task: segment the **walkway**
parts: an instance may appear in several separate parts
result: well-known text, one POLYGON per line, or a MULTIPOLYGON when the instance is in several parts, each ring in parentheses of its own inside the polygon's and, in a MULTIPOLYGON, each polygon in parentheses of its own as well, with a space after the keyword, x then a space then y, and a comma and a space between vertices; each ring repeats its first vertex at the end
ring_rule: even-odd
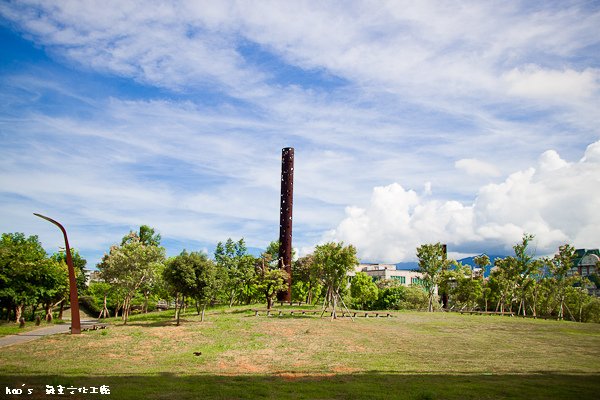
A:
MULTIPOLYGON (((2 347, 29 342, 45 336, 64 333, 69 333, 71 324, 69 322, 64 324, 60 324, 44 327, 30 331, 15 335, 9 335, 4 337, 0 337, 0 347, 2 347)), ((91 325, 99 322, 95 320, 81 320, 82 329, 86 325, 91 325)))

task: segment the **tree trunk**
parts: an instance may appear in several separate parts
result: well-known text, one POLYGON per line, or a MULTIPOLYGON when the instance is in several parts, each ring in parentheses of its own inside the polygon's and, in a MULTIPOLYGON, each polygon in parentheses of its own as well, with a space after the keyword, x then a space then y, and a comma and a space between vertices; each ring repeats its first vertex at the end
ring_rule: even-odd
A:
POLYGON ((181 301, 179 305, 179 311, 177 313, 177 318, 176 325, 179 326, 180 324, 180 319, 181 309, 185 300, 185 298, 186 297, 182 296, 181 301))
POLYGON ((231 308, 233 304, 235 297, 235 290, 232 290, 230 294, 230 296, 229 307, 231 308))
POLYGON ((336 310, 336 306, 337 306, 336 302, 337 296, 334 294, 332 294, 333 306, 332 317, 331 315, 332 320, 335 319, 337 319, 336 310))
POLYGON ((58 320, 62 320, 63 318, 64 307, 65 301, 63 300, 60 304, 60 306, 59 313, 57 318, 58 320))
POLYGON ((433 288, 428 290, 428 298, 429 296, 428 303, 428 312, 433 312, 433 297, 434 295, 433 288))
POLYGON ((52 314, 52 303, 46 303, 45 306, 45 318, 46 322, 52 322, 53 317, 52 314))
POLYGON ((144 295, 145 301, 144 299, 143 313, 148 313, 148 307, 149 295, 149 291, 144 291, 144 295))
POLYGON ((272 297, 268 296, 267 297, 267 308, 269 309, 273 308, 272 307, 273 300, 272 297))
POLYGON ((103 309, 100 315, 104 318, 108 318, 110 316, 107 307, 107 295, 106 293, 104 294, 103 309))
POLYGON ((207 304, 207 302, 204 302, 202 309, 201 316, 201 322, 204 322, 205 311, 207 304))
POLYGON ((131 295, 127 295, 124 301, 123 308, 122 319, 124 322, 124 324, 127 324, 128 319, 130 311, 131 303, 131 295))
POLYGON ((560 305, 558 317, 558 320, 562 320, 564 317, 564 295, 561 294, 560 301, 560 305))
POLYGON ((16 305, 15 310, 15 316, 16 322, 19 322, 22 316, 23 306, 24 306, 21 302, 21 304, 16 305))
POLYGON ((37 304, 34 304, 32 307, 31 317, 31 321, 34 321, 35 319, 35 314, 37 310, 37 304))

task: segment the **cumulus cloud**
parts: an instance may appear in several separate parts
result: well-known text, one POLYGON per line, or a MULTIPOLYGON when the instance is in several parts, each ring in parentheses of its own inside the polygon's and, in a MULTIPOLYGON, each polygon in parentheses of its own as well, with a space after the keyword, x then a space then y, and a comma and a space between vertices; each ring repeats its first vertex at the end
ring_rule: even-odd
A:
POLYGON ((557 152, 552 150, 542 154, 536 166, 511 174, 502 182, 482 186, 471 204, 462 204, 458 202, 433 200, 422 197, 412 190, 403 188, 399 183, 374 188, 370 202, 365 208, 353 206, 346 209, 346 217, 335 229, 326 235, 325 240, 342 240, 358 247, 361 256, 364 260, 395 262, 414 259, 416 246, 424 243, 439 242, 448 243, 450 252, 470 253, 497 251, 510 252, 512 247, 524 233, 535 234, 538 254, 549 254, 555 251, 560 244, 567 242, 577 247, 597 247, 600 234, 600 164, 600 141, 588 146, 583 158, 577 163, 568 163, 561 159, 557 152))
MULTIPOLYGON (((570 161, 574 152, 598 138, 597 56, 589 50, 597 47, 600 12, 594 5, 464 2, 460 5, 440 1, 398 2, 279 2, 197 1, 154 2, 102 0, 53 2, 31 0, 0 3, 0 24, 47 54, 49 64, 68 68, 24 68, 15 74, 0 74, 0 111, 3 117, 0 187, 4 202, 28 202, 18 214, 0 210, 0 219, 14 231, 37 203, 101 227, 153 223, 165 236, 209 242, 240 234, 266 244, 276 236, 279 154, 281 147, 296 146, 295 239, 300 248, 309 247, 342 218, 345 204, 367 204, 373 186, 372 205, 347 208, 347 226, 337 230, 365 244, 372 257, 410 258, 417 243, 436 237, 479 246, 484 237, 501 244, 504 236, 517 236, 523 228, 521 221, 488 218, 473 204, 436 200, 433 191, 455 198, 475 197, 480 181, 455 174, 451 166, 477 177, 500 177, 509 167, 524 170, 494 189, 514 203, 523 187, 539 185, 538 180, 584 167, 600 157, 600 146, 590 147, 582 162, 568 164, 555 152, 544 153, 532 174, 523 165, 546 149, 559 148, 570 161), (90 173, 70 186, 50 184, 75 170, 90 173), (555 103, 555 97, 577 102, 577 108, 555 103), (398 201, 401 205, 394 213, 395 224, 385 218, 398 201), (87 204, 87 214, 76 214, 77 204, 87 204), (384 253, 378 242, 396 243, 384 253), (390 182, 402 182, 402 186, 383 186, 390 182), (52 159, 40 157, 51 151, 52 159)), ((573 234, 548 223, 548 238, 573 234)), ((488 203, 502 209, 491 188, 488 203)), ((550 219, 545 213, 534 219, 539 224, 550 219)), ((88 243, 97 243, 95 231, 88 243)))

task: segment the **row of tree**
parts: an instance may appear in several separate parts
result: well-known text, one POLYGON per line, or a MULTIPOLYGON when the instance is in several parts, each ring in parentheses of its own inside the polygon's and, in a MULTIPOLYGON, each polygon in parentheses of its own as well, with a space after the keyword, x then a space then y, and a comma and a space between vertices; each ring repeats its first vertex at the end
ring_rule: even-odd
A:
MULTIPOLYGON (((0 314, 2 319, 19 321, 24 315, 24 310, 31 310, 29 317, 33 319, 38 309, 43 309, 45 319, 50 322, 54 316, 52 312, 55 307, 60 307, 59 315, 62 319, 62 311, 69 300, 68 271, 66 263, 66 255, 64 251, 48 255, 42 246, 37 236, 26 237, 23 233, 3 233, 0 242, 0 314)), ((85 288, 85 278, 84 269, 86 262, 77 251, 72 250, 72 257, 76 273, 79 288, 85 288)))
MULTIPOLYGON (((516 313, 534 316, 548 315, 582 321, 599 319, 600 304, 583 290, 590 282, 570 274, 575 250, 569 245, 561 246, 554 258, 535 258, 528 248, 533 236, 525 235, 521 243, 514 246, 515 255, 497 260, 488 280, 468 267, 447 259, 442 244, 425 244, 416 249, 423 278, 418 285, 404 286, 397 281, 375 280, 360 271, 351 280, 348 275, 358 263, 355 247, 341 243, 329 243, 317 246, 312 254, 300 258, 292 264, 293 300, 314 304, 318 302, 335 309, 341 304, 363 309, 438 309, 443 305, 451 309, 473 309, 516 313)), ((83 306, 100 316, 120 315, 126 323, 131 312, 145 312, 157 306, 160 300, 175 305, 177 321, 183 307, 193 305, 204 320, 206 305, 218 303, 228 305, 264 302, 270 308, 278 291, 286 289, 287 273, 278 267, 278 243, 273 241, 259 257, 250 256, 243 240, 218 243, 212 260, 206 253, 183 251, 175 257, 167 258, 158 233, 144 224, 137 232, 131 232, 109 250, 97 266, 102 280, 85 287, 83 269, 86 263, 75 250, 73 256, 78 276, 78 285, 83 306)), ((64 251, 48 256, 35 236, 27 238, 22 234, 3 234, 0 244, 0 306, 6 319, 18 320, 27 308, 31 318, 42 308, 46 319, 51 320, 53 308, 68 304, 68 282, 64 251)), ((484 269, 491 263, 486 255, 474 258, 477 265, 484 269)))
MULTIPOLYGON (((97 266, 104 283, 92 283, 89 291, 99 302, 98 295, 103 297, 102 315, 112 306, 116 314, 120 313, 126 322, 136 298, 142 296, 144 300, 141 311, 147 311, 149 297, 164 299, 175 304, 178 324, 182 308, 191 303, 195 305, 198 313, 204 320, 204 311, 208 304, 220 303, 230 305, 263 302, 270 308, 277 293, 286 289, 288 274, 278 266, 279 242, 272 242, 258 258, 249 254, 243 238, 236 242, 229 238, 225 243, 218 242, 212 260, 205 253, 183 251, 177 256, 166 259, 158 237, 151 228, 143 226, 139 233, 132 232, 124 238, 119 246, 114 245, 97 266)), ((321 300, 336 307, 347 287, 347 274, 358 262, 355 248, 338 243, 329 243, 316 247, 314 254, 299 259, 293 266, 293 300, 313 303, 321 300)))
POLYGON ((441 295, 442 304, 451 309, 507 312, 525 316, 567 318, 579 321, 600 321, 600 300, 588 294, 587 287, 595 288, 598 284, 597 274, 585 278, 574 273, 575 248, 568 244, 560 246, 557 253, 552 257, 536 258, 530 247, 534 235, 525 234, 520 242, 513 247, 514 255, 495 260, 489 279, 484 279, 483 271, 490 265, 490 259, 485 255, 475 257, 474 261, 480 271, 446 258, 443 247, 440 243, 420 246, 417 250, 419 261, 419 267, 423 274, 423 284, 428 294, 428 308, 431 312, 436 305, 435 287, 441 295))

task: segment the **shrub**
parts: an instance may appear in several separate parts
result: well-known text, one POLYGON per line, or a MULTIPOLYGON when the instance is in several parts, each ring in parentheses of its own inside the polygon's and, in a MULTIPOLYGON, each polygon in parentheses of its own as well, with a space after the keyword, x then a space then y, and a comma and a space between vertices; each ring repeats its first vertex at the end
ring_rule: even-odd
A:
POLYGON ((81 296, 79 299, 79 303, 81 308, 85 310, 88 314, 94 315, 98 315, 99 314, 101 310, 101 306, 99 306, 93 296, 81 296))

